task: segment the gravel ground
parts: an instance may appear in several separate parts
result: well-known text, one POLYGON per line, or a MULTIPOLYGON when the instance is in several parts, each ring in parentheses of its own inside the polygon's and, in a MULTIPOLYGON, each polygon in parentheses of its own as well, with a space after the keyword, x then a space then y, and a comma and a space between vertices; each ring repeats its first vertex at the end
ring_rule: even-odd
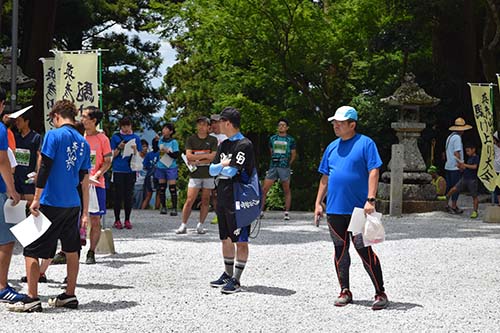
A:
MULTIPOLYGON (((311 225, 312 213, 291 212, 292 220, 284 224, 281 213, 267 212, 257 239, 251 241, 250 258, 242 278, 244 292, 233 295, 222 295, 218 289, 211 288, 207 283, 222 274, 223 267, 216 225, 207 224, 207 235, 195 234, 196 219, 191 218, 187 235, 174 235, 181 218, 160 216, 157 211, 133 211, 134 230, 113 230, 116 255, 97 255, 98 265, 81 265, 77 293, 80 303, 79 310, 53 309, 46 304, 48 298, 61 292, 61 282, 65 275, 65 265, 50 266, 47 274, 50 281, 39 288, 44 308, 43 313, 19 314, 9 312, 0 304, 0 332, 115 332, 220 331, 253 332, 343 331, 364 332, 447 332, 498 331, 500 324, 500 224, 483 223, 480 219, 470 220, 469 209, 462 215, 451 215, 441 212, 406 215, 400 218, 384 217, 387 241, 374 247, 382 263, 386 290, 391 302, 386 310, 372 311, 370 307, 374 294, 374 290, 358 256, 351 246, 351 286, 355 303, 343 308, 335 308, 332 303, 339 291, 332 261, 333 247, 325 222, 318 228, 311 225)), ((28 287, 18 279, 25 274, 21 247, 16 247, 10 270, 10 284, 26 293, 28 287)), ((470 209, 469 197, 462 206, 470 209)))

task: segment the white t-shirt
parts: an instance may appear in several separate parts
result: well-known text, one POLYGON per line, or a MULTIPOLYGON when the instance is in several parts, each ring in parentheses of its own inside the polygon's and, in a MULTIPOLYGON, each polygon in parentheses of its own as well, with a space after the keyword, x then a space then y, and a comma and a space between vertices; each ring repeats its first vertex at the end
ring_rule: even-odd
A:
POLYGON ((217 138, 218 142, 218 146, 224 141, 228 138, 227 137, 225 134, 219 133, 221 134, 210 133, 210 135, 216 138, 217 138))
POLYGON ((461 137, 458 133, 454 132, 449 135, 446 141, 446 158, 445 169, 450 171, 459 170, 457 166, 457 160, 454 153, 458 151, 460 156, 460 161, 464 161, 463 148, 461 137))

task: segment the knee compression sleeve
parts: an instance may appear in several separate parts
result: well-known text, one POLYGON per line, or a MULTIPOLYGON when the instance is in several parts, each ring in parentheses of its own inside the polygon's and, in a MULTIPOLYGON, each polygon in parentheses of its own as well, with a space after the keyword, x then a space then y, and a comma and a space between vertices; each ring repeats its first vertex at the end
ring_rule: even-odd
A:
POLYGON ((160 202, 162 207, 166 207, 166 192, 167 184, 165 183, 161 183, 159 184, 160 202))
POLYGON ((169 190, 171 197, 172 204, 172 208, 175 209, 177 208, 177 197, 176 184, 173 184, 169 185, 169 190))

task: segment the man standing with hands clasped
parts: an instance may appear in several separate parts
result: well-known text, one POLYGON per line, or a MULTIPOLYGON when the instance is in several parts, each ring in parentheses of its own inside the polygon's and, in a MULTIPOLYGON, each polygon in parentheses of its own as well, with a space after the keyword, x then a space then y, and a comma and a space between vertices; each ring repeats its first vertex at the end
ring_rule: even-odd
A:
POLYGON ((350 260, 349 251, 351 238, 374 285, 376 294, 372 309, 377 310, 385 308, 389 302, 384 290, 382 272, 380 262, 371 246, 365 247, 363 243, 362 234, 353 236, 347 231, 354 207, 364 208, 365 215, 375 212, 375 204, 379 175, 379 169, 382 163, 375 144, 373 140, 366 136, 356 133, 356 129, 358 118, 357 111, 349 106, 342 106, 336 110, 335 115, 327 120, 333 124, 335 134, 338 138, 327 146, 318 170, 322 175, 319 185, 315 206, 315 219, 320 218, 323 214, 323 208, 321 204, 326 194, 327 198, 326 213, 330 234, 334 244, 335 252, 335 265, 341 290, 340 294, 334 302, 334 306, 344 306, 352 302, 352 294, 349 287, 349 274, 350 260))

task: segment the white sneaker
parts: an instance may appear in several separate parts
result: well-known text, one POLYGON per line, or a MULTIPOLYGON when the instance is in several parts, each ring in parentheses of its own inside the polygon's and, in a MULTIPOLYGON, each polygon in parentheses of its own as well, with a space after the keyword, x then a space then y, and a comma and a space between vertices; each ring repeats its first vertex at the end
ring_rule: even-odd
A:
POLYGON ((285 212, 284 215, 284 220, 286 221, 290 220, 290 218, 288 212, 285 212))
POLYGON ((185 224, 181 224, 181 226, 174 232, 177 234, 186 234, 187 232, 187 228, 185 224))
POLYGON ((205 234, 206 232, 206 230, 204 229, 202 224, 198 224, 197 229, 196 229, 198 234, 205 234))

